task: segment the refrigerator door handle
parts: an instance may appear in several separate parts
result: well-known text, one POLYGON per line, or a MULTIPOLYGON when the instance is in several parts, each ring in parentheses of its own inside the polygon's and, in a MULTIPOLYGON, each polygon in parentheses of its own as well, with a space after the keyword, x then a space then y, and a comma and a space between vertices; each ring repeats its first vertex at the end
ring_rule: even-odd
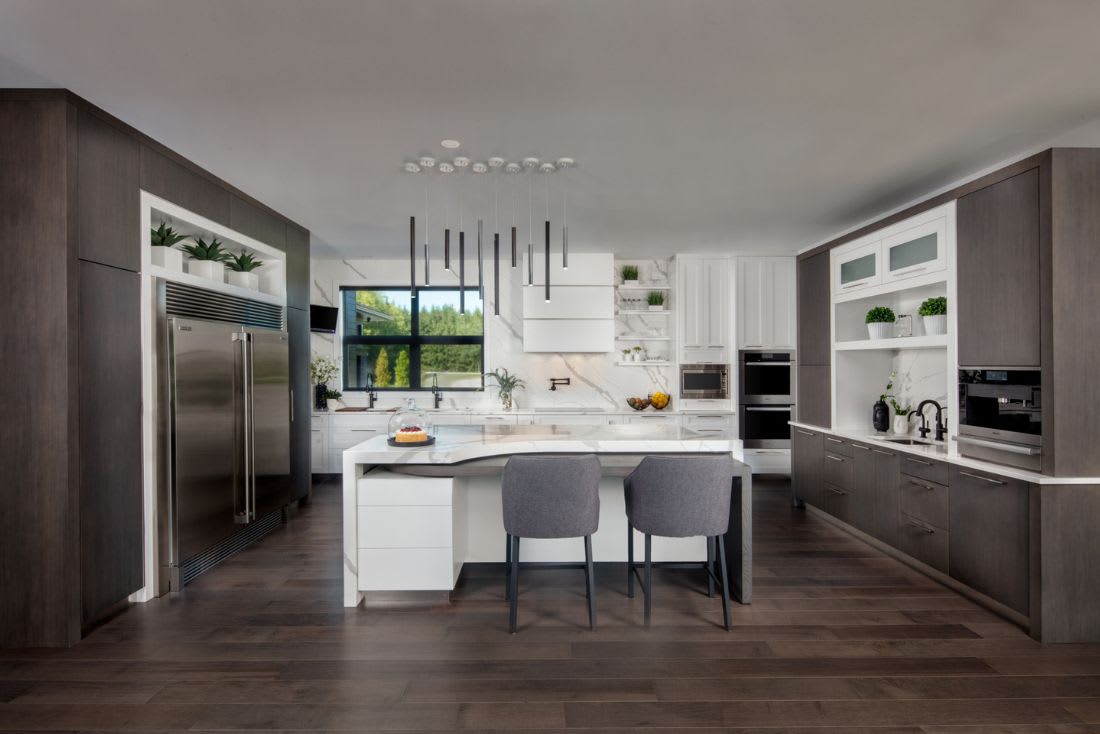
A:
POLYGON ((246 440, 247 458, 248 516, 249 523, 256 520, 256 500, 255 421, 254 388, 254 363, 253 342, 250 333, 246 337, 247 365, 248 372, 247 379, 247 431, 246 440))
POLYGON ((248 334, 241 332, 234 332, 231 337, 234 343, 237 372, 235 394, 237 417, 236 454, 233 489, 234 522, 238 524, 247 524, 251 521, 250 504, 250 488, 251 462, 249 437, 252 430, 248 396, 250 386, 248 344, 248 334))

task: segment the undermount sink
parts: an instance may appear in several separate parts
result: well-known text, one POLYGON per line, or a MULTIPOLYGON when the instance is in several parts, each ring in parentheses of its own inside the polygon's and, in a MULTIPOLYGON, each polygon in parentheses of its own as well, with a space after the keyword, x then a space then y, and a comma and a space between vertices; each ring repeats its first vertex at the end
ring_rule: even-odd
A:
POLYGON ((876 439, 878 440, 905 445, 934 445, 933 442, 921 439, 906 437, 881 437, 876 439))

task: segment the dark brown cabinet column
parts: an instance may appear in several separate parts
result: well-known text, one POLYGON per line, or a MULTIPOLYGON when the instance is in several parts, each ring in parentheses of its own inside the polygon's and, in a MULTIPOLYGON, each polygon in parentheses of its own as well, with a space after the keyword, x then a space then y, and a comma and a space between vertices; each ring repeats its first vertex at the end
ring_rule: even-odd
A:
POLYGON ((824 252, 798 261, 797 270, 797 298, 798 330, 796 408, 798 420, 825 427, 831 427, 831 396, 830 253, 824 252))

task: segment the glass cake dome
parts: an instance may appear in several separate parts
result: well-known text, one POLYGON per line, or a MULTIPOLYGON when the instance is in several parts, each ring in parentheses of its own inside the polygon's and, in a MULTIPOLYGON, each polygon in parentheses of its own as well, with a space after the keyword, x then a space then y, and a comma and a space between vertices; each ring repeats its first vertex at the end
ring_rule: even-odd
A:
POLYGON ((415 443, 422 442, 435 435, 435 426, 428 414, 417 407, 415 399, 409 398, 404 409, 399 410, 390 418, 388 426, 388 436, 393 440, 399 443, 415 443))

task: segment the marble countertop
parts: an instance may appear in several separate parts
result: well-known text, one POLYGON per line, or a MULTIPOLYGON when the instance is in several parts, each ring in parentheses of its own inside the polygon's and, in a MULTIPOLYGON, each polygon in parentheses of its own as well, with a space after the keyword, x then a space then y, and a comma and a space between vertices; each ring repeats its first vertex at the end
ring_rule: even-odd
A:
MULTIPOLYGON (((562 407, 517 408, 507 411, 491 407, 436 408, 420 408, 423 412, 456 415, 521 415, 525 416, 542 415, 622 415, 698 414, 702 413, 713 414, 717 413, 731 415, 736 414, 734 409, 696 410, 685 411, 673 408, 667 408, 659 411, 651 409, 637 411, 625 406, 621 409, 606 409, 598 406, 588 407, 562 407)), ((333 412, 312 410, 312 415, 316 417, 330 415, 380 415, 391 414, 400 408, 394 407, 365 410, 356 409, 333 412)))
POLYGON ((557 453, 634 454, 671 453, 733 453, 736 458, 741 459, 742 444, 732 432, 702 435, 678 426, 654 425, 496 425, 492 426, 439 426, 435 445, 423 447, 393 447, 388 445, 386 436, 377 436, 344 451, 345 464, 418 464, 443 465, 516 454, 557 453))
POLYGON ((828 428, 791 420, 790 425, 833 435, 851 440, 888 448, 899 453, 916 455, 1031 483, 1063 485, 1068 484, 1100 484, 1100 477, 1055 477, 991 462, 974 459, 957 454, 954 446, 944 442, 908 445, 886 440, 884 434, 876 434, 872 431, 855 428, 828 428))

